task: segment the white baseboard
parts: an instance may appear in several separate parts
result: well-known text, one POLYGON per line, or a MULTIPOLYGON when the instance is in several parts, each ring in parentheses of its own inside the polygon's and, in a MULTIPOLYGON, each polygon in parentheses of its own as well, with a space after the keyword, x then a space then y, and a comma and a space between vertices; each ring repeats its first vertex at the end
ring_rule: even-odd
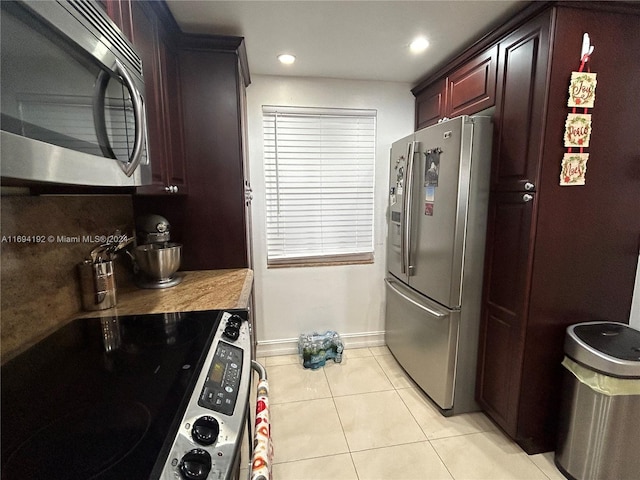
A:
MULTIPOLYGON (((289 338, 287 339, 282 339, 258 341, 256 352, 257 357, 265 357, 283 355, 298 354, 298 338, 289 338)), ((385 345, 385 331, 378 331, 376 332, 367 332, 348 334, 340 334, 345 349, 381 346, 385 345)))

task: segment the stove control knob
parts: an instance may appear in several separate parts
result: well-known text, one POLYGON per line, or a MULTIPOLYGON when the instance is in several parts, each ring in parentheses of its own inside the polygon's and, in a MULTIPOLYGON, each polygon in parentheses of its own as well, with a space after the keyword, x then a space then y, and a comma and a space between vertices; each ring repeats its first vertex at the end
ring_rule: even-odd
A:
POLYGON ((194 422, 191 433, 193 438, 198 444, 206 446, 214 444, 217 440, 219 433, 219 425, 217 420, 211 416, 202 416, 194 422))
POLYGON ((238 315, 233 315, 228 319, 226 323, 225 329, 222 334, 229 339, 233 341, 237 340, 239 337, 242 320, 238 315))
POLYGON ((179 470, 181 477, 187 480, 206 480, 212 467, 212 461, 209 453, 202 449, 193 449, 184 455, 179 465, 179 470))

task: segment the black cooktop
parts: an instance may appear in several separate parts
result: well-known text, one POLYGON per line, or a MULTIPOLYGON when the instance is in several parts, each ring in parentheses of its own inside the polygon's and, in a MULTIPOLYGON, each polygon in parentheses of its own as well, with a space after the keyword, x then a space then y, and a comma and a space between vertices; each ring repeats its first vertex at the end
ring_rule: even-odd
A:
POLYGON ((197 312, 76 319, 3 366, 1 370, 1 454, 3 480, 64 479, 136 480, 149 478, 157 459, 169 448, 180 419, 219 324, 222 311, 197 312))

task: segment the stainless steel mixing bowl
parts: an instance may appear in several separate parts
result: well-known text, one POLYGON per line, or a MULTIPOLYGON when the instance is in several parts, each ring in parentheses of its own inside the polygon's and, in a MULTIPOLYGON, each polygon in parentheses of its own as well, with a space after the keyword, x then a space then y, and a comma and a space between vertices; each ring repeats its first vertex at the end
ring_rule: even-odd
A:
POLYGON ((135 247, 134 253, 137 264, 140 270, 146 275, 149 280, 160 282, 166 282, 171 280, 173 276, 180 266, 182 245, 177 243, 172 243, 169 242, 160 244, 146 244, 135 247))

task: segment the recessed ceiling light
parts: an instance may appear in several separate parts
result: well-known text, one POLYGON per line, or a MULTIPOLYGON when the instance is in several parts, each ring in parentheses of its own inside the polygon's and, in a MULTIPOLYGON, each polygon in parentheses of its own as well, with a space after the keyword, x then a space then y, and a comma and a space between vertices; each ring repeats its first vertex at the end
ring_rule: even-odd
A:
POLYGON ((419 37, 415 39, 414 39, 409 46, 412 53, 419 53, 425 50, 429 45, 429 41, 424 37, 419 37))
POLYGON ((289 54, 282 54, 277 57, 280 62, 287 65, 293 64, 297 58, 293 55, 289 54))

